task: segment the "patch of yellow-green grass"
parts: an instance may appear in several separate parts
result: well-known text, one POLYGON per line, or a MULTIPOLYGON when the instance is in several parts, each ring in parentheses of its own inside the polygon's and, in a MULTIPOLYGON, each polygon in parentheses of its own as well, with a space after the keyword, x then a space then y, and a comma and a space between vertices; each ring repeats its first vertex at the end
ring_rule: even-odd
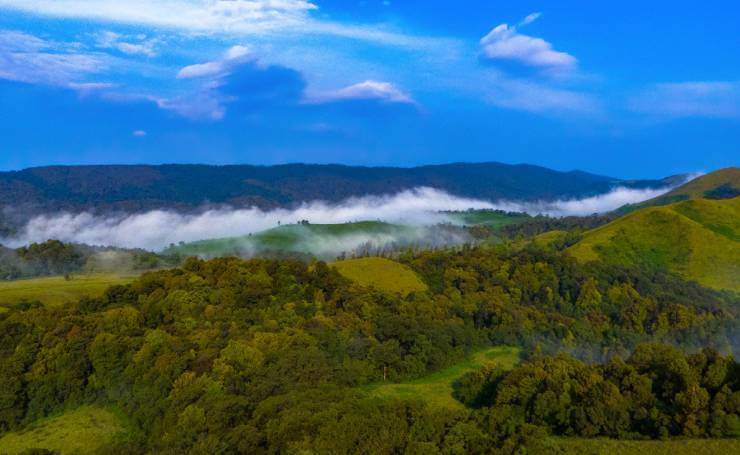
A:
POLYGON ((547 246, 560 239, 567 235, 567 231, 559 230, 553 230, 538 235, 534 237, 533 241, 537 244, 547 246))
POLYGON ((591 439, 569 438, 552 438, 554 445, 561 448, 568 454, 589 455, 610 455, 614 454, 627 455, 705 455, 736 454, 740 453, 740 439, 702 439, 639 441, 607 439, 603 438, 591 439))
POLYGON ((466 373, 477 370, 485 366, 492 365, 498 366, 504 369, 512 369, 519 361, 520 349, 515 347, 501 346, 477 351, 466 360, 448 368, 418 379, 401 383, 377 383, 365 387, 366 392, 371 396, 381 398, 414 399, 423 400, 431 406, 454 410, 461 409, 465 406, 453 397, 453 383, 466 373))
POLYGON ((584 234, 583 239, 568 250, 574 257, 583 262, 598 260, 613 264, 642 266, 647 268, 670 270, 707 287, 740 291, 740 198, 721 200, 691 200, 665 206, 648 208, 636 211, 584 234))
POLYGON ((99 407, 85 406, 58 416, 42 419, 23 430, 4 434, 0 434, 0 454, 12 455, 21 453, 29 449, 44 449, 56 451, 62 454, 82 454, 93 453, 109 442, 117 435, 123 432, 125 428, 121 420, 113 412, 99 407))
POLYGON ((8 306, 24 301, 39 301, 45 305, 56 306, 69 302, 76 301, 83 297, 94 297, 101 296, 108 287, 114 285, 127 284, 133 281, 136 277, 110 274, 93 274, 91 275, 74 275, 68 280, 61 276, 39 278, 0 282, 0 306, 8 306))
POLYGON ((365 258, 353 259, 334 262, 330 264, 342 275, 363 286, 374 287, 381 290, 407 295, 413 292, 427 291, 427 285, 407 266, 388 259, 377 257, 367 257, 365 258))

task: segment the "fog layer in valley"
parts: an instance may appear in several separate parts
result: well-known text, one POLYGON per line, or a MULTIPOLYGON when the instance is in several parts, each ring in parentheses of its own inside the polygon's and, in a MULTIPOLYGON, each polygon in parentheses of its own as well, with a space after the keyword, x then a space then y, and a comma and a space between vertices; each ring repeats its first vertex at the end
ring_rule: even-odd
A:
MULTIPOLYGON (((618 187, 607 193, 583 199, 528 203, 509 201, 492 202, 458 197, 433 188, 423 187, 384 196, 368 196, 350 199, 338 204, 315 202, 304 204, 294 209, 280 209, 265 211, 256 208, 242 209, 213 209, 194 214, 183 214, 166 210, 158 210, 137 214, 112 216, 98 216, 88 213, 67 213, 42 215, 32 219, 14 236, 0 240, 2 244, 13 247, 52 239, 94 245, 105 245, 128 248, 141 248, 158 251, 173 243, 239 236, 305 220, 313 224, 335 224, 366 220, 377 220, 414 226, 425 226, 454 221, 442 211, 462 211, 470 209, 495 209, 553 216, 586 215, 611 211, 629 203, 635 203, 655 197, 667 192, 671 188, 651 189, 633 189, 618 187)), ((355 238, 351 243, 356 246, 374 239, 355 238)), ((392 242, 392 238, 384 241, 392 242)))

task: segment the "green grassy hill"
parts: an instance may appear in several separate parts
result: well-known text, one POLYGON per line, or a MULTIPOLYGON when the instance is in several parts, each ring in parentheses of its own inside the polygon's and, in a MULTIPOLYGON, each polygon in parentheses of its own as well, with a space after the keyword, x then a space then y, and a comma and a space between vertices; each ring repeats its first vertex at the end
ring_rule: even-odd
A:
POLYGON ((377 257, 367 257, 334 262, 330 264, 342 275, 364 286, 370 286, 382 290, 407 295, 412 292, 421 292, 427 290, 427 286, 411 269, 404 265, 388 259, 377 257))
POLYGON ((0 453, 8 455, 26 453, 32 449, 45 449, 62 454, 83 454, 96 453, 105 445, 112 441, 115 436, 123 432, 125 428, 118 416, 106 409, 89 406, 85 406, 58 416, 42 419, 23 430, 0 435, 0 453))
POLYGON ((728 199, 740 196, 740 168, 734 167, 729 167, 712 172, 699 177, 684 184, 663 195, 638 204, 629 205, 621 208, 618 212, 623 213, 627 213, 641 208, 666 205, 686 200, 700 199, 704 198, 717 199, 728 199))
POLYGON ((740 198, 718 200, 698 199, 681 202, 665 206, 645 208, 629 214, 599 228, 587 232, 582 240, 568 250, 580 261, 599 260, 614 264, 637 265, 648 268, 668 269, 708 287, 740 291, 740 198))
POLYGON ((496 229, 506 226, 523 222, 532 218, 528 215, 523 213, 510 213, 494 210, 469 210, 460 212, 450 212, 449 215, 452 219, 464 225, 470 226, 481 225, 496 229))
POLYGON ((368 241, 380 244, 397 239, 401 241, 413 242, 417 237, 415 228, 376 221, 364 221, 362 222, 335 224, 303 224, 285 225, 250 235, 230 238, 207 240, 178 245, 165 250, 164 254, 177 254, 187 256, 197 256, 209 258, 231 255, 248 256, 273 252, 310 254, 325 259, 332 259, 343 251, 351 251, 368 241))
POLYGON ((0 312, 4 307, 24 301, 38 301, 46 305, 59 305, 69 302, 74 302, 83 297, 94 297, 101 296, 108 287, 119 284, 128 284, 134 280, 135 276, 111 274, 92 274, 88 275, 73 275, 69 281, 60 276, 25 279, 13 281, 0 281, 0 312))

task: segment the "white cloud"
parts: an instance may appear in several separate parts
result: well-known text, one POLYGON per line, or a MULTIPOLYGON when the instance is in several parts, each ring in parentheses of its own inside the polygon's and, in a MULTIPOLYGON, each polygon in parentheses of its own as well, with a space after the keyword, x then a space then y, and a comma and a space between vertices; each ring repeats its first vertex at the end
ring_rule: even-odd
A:
POLYGON ((658 84, 646 90, 632 99, 630 105, 632 109, 642 113, 675 118, 688 117, 733 118, 740 117, 740 81, 700 81, 698 82, 689 82, 658 84))
POLYGON ((145 137, 147 136, 147 132, 143 130, 136 130, 132 132, 132 134, 134 137, 138 137, 140 138, 145 137))
POLYGON ((249 49, 244 46, 238 45, 230 48, 221 59, 203 63, 190 65, 182 68, 178 73, 177 78, 180 79, 199 78, 217 76, 227 73, 235 67, 251 59, 249 49))
POLYGON ((474 209, 497 209, 555 216, 586 215, 613 210, 625 204, 638 202, 666 193, 670 188, 638 190, 620 187, 601 195, 580 199, 533 202, 502 201, 494 202, 458 197, 433 188, 419 188, 403 191, 393 195, 352 198, 337 204, 321 202, 306 203, 295 209, 280 209, 265 211, 256 208, 208 210, 197 214, 181 214, 173 211, 159 210, 124 216, 95 216, 89 213, 44 215, 34 218, 13 238, 0 239, 0 243, 11 246, 18 246, 51 238, 71 242, 159 250, 172 243, 245 235, 274 227, 280 222, 284 224, 306 219, 315 224, 333 224, 365 220, 380 220, 395 223, 423 226, 455 221, 441 212, 474 209))
POLYGON ((127 55, 143 55, 149 57, 153 57, 157 55, 156 49, 157 39, 149 39, 145 36, 123 35, 110 31, 105 31, 100 33, 96 37, 98 47, 106 49, 115 49, 127 55))
POLYGON ((550 43, 540 38, 533 37, 519 33, 518 28, 530 24, 539 18, 539 12, 528 15, 518 26, 510 26, 506 24, 498 25, 487 35, 480 40, 482 58, 489 60, 509 60, 536 67, 551 69, 566 70, 575 67, 577 63, 576 58, 567 53, 554 50, 550 43))
POLYGON ((307 95, 306 101, 310 103, 326 103, 351 100, 378 100, 393 103, 413 104, 414 102, 411 96, 400 89, 391 83, 371 80, 367 80, 362 82, 333 91, 307 95))

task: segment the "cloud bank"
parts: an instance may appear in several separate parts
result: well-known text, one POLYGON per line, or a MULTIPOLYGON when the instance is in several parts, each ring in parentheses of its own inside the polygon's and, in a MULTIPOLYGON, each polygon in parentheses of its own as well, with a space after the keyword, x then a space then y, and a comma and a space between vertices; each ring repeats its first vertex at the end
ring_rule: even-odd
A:
POLYGON ((366 220, 381 220, 386 222, 419 226, 427 226, 453 221, 442 211, 462 211, 470 209, 494 209, 555 216, 586 215, 611 211, 625 204, 639 202, 667 192, 671 188, 651 189, 633 189, 618 187, 607 193, 582 199, 527 203, 511 201, 494 202, 460 197, 435 189, 426 187, 403 191, 393 195, 352 198, 338 204, 319 202, 306 203, 294 209, 280 209, 265 211, 256 208, 240 209, 213 209, 194 214, 184 214, 166 210, 157 210, 139 214, 115 216, 96 216, 90 213, 68 213, 39 216, 29 221, 15 238, 0 239, 1 244, 16 246, 53 239, 87 244, 160 250, 173 243, 238 236, 254 233, 286 224, 307 220, 314 224, 335 224, 366 220))

